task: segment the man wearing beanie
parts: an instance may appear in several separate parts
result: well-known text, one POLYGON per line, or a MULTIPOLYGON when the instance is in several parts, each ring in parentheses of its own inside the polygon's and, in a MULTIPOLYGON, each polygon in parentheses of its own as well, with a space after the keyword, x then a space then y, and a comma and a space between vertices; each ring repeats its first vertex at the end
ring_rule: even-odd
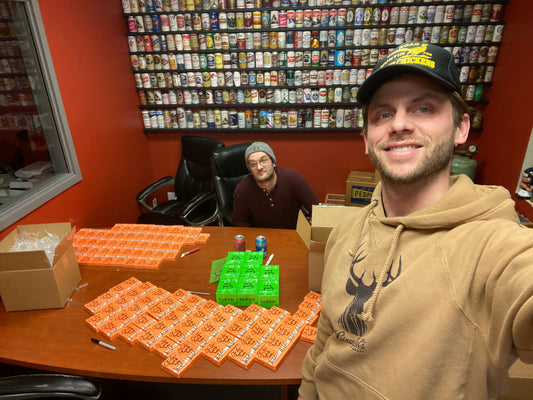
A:
POLYGON ((508 368, 517 357, 528 363, 533 363, 533 230, 520 225, 510 194, 503 187, 475 185, 466 175, 450 176, 454 145, 465 143, 469 130, 469 120, 452 54, 443 48, 428 43, 410 42, 395 49, 377 64, 358 92, 358 101, 363 104, 365 146, 367 154, 381 175, 370 205, 349 216, 333 229, 326 244, 321 309, 316 339, 306 356, 302 369, 301 399, 398 399, 403 400, 452 399, 485 400, 505 392, 508 384, 508 368))
POLYGON ((234 193, 232 225, 236 226, 274 228, 295 229, 300 208, 310 211, 313 204, 319 204, 319 199, 304 177, 294 169, 277 167, 275 155, 269 145, 263 142, 254 142, 245 150, 245 161, 251 174, 244 178, 237 186, 234 193))

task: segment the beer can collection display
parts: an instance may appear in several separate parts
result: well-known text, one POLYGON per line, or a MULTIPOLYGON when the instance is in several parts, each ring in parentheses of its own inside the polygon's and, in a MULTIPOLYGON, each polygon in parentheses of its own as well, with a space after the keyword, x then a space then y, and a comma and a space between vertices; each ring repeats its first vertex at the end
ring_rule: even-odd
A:
POLYGON ((170 130, 228 128, 233 129, 358 129, 362 127, 361 108, 356 99, 358 89, 378 61, 399 45, 413 40, 440 45, 453 53, 459 70, 465 99, 471 103, 473 109, 486 103, 487 88, 491 85, 504 27, 503 15, 508 0, 435 1, 417 0, 122 0, 130 58, 145 130, 170 130))

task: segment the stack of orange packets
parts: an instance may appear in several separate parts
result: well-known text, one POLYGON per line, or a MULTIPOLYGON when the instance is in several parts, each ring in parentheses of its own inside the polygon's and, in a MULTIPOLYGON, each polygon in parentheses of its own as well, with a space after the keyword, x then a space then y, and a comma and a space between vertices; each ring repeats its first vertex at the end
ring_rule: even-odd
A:
POLYGON ((170 226, 160 225, 126 224, 117 224, 111 229, 81 229, 75 236, 73 243, 78 263, 104 266, 109 265, 148 269, 158 269, 161 263, 166 260, 175 260, 184 244, 195 244, 206 243, 210 235, 206 233, 201 233, 202 227, 185 227, 181 225, 174 225, 170 226))
POLYGON ((249 368, 254 361, 275 371, 299 338, 313 343, 317 330, 310 325, 316 322, 320 309, 321 295, 311 291, 305 296, 296 313, 292 314, 278 307, 267 309, 253 304, 242 310, 232 305, 224 306, 181 289, 171 293, 148 282, 142 282, 133 277, 115 286, 85 305, 86 309, 93 315, 85 320, 91 328, 113 340, 117 337, 132 345, 136 344, 161 356, 164 360, 161 365, 164 370, 180 378, 198 358, 203 357, 218 366, 228 360, 245 369, 249 368))

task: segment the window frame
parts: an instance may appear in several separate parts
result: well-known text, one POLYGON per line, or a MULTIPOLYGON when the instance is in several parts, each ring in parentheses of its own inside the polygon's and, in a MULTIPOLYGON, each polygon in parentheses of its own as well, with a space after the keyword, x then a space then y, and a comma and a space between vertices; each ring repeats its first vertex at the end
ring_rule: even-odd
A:
POLYGON ((0 231, 11 225, 66 190, 82 180, 82 176, 62 100, 57 80, 39 7, 38 0, 10 0, 16 3, 22 3, 25 9, 32 35, 34 47, 37 57, 36 61, 40 66, 43 82, 51 113, 50 119, 55 123, 55 129, 51 132, 45 132, 52 162, 55 170, 60 169, 60 171, 55 171, 54 175, 42 181, 33 188, 18 196, 12 198, 0 207, 0 231), (49 146, 52 140, 54 146, 49 146))

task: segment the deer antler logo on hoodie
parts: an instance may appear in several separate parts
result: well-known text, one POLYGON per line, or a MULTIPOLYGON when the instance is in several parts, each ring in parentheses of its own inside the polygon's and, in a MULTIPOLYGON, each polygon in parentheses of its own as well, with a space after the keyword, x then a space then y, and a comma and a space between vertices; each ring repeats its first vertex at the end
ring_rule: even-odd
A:
MULTIPOLYGON (((366 258, 361 249, 361 245, 357 248, 357 253, 351 264, 350 271, 350 278, 347 280, 345 289, 347 293, 353 296, 352 300, 340 317, 339 322, 344 329, 355 335, 360 336, 364 335, 367 329, 366 323, 358 316, 363 313, 365 304, 371 297, 377 285, 377 280, 374 272, 372 281, 369 285, 364 283, 363 279, 366 271, 359 276, 355 272, 355 266, 366 258)), ((401 273, 401 256, 400 256, 397 273, 394 277, 391 272, 393 265, 392 261, 387 272, 387 278, 382 285, 384 287, 393 282, 401 273)))

